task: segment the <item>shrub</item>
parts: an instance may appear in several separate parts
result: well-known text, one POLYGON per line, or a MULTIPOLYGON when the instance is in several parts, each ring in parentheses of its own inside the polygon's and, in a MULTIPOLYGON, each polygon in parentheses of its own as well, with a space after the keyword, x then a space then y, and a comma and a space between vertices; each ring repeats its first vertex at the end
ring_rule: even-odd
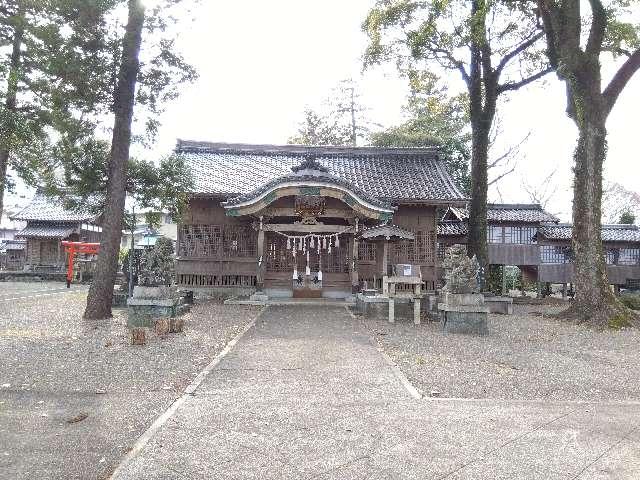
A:
POLYGON ((174 273, 173 243, 170 239, 159 237, 154 246, 144 251, 140 263, 139 280, 139 284, 143 286, 160 286, 164 285, 168 286, 172 284, 174 273))
POLYGON ((621 302, 627 307, 634 310, 640 310, 640 293, 624 293, 619 296, 621 302))

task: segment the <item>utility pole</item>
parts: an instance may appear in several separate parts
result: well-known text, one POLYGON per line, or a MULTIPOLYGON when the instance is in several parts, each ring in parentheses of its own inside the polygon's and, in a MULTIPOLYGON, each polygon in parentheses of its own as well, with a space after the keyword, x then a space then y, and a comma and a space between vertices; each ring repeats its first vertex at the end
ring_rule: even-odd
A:
POLYGON ((134 282, 133 264, 134 246, 134 236, 136 225, 135 207, 133 204, 132 209, 131 237, 130 243, 129 262, 129 270, 128 293, 128 297, 131 298, 133 294, 134 282))

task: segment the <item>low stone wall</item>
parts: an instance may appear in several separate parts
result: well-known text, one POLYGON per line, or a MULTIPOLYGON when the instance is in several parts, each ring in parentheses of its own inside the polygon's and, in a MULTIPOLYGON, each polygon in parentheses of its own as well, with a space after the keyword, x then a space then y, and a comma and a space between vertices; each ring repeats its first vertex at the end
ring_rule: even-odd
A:
POLYGON ((36 272, 14 271, 0 271, 0 281, 22 281, 27 282, 50 281, 55 281, 66 282, 66 273, 62 272, 36 272))
POLYGON ((513 313, 513 299, 510 297, 493 296, 489 296, 485 298, 484 304, 489 308, 489 313, 504 314, 509 315, 513 313))

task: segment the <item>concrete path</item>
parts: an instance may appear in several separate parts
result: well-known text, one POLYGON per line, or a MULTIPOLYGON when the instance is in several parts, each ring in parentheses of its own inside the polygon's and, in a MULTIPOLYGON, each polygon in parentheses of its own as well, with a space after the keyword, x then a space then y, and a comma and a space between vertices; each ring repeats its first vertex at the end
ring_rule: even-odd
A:
POLYGON ((640 403, 605 404, 414 399, 373 343, 362 323, 340 307, 270 307, 221 362, 217 364, 196 391, 181 404, 137 455, 127 460, 114 477, 120 479, 349 479, 640 479, 640 403))

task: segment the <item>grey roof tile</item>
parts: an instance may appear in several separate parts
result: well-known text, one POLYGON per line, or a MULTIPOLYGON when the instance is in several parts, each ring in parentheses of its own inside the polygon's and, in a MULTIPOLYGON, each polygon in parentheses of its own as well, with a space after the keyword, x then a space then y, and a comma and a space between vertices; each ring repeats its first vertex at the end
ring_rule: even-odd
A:
POLYGON ((194 179, 193 195, 218 195, 230 198, 246 194, 277 178, 291 174, 291 168, 297 166, 309 155, 315 156, 318 162, 327 168, 329 174, 340 178, 371 197, 384 201, 429 201, 435 203, 460 203, 467 200, 454 184, 438 155, 438 148, 396 149, 365 147, 314 147, 291 145, 280 146, 266 145, 222 144, 188 141, 179 141, 175 151, 184 158, 191 171, 194 179))
MULTIPOLYGON (((610 224, 602 226, 602 242, 640 242, 640 227, 633 225, 610 224)), ((571 240, 572 236, 572 224, 549 224, 542 226, 539 230, 539 235, 548 240, 571 240)))
POLYGON ((36 221, 80 222, 93 220, 97 216, 88 212, 71 210, 65 208, 60 200, 46 196, 37 192, 33 199, 25 208, 11 216, 11 220, 36 221))
MULTIPOLYGON (((559 222, 558 218, 547 212, 538 204, 487 204, 487 220, 490 222, 523 222, 528 223, 551 222, 559 222)), ((467 220, 469 215, 467 208, 459 208, 453 207, 449 210, 460 220, 467 220)))
POLYGON ((73 225, 47 224, 29 223, 23 230, 16 234, 16 237, 23 238, 43 238, 62 239, 66 238, 73 233, 75 229, 73 225))
POLYGON ((466 223, 461 221, 440 221, 437 226, 437 236, 462 236, 467 235, 468 231, 466 223))

